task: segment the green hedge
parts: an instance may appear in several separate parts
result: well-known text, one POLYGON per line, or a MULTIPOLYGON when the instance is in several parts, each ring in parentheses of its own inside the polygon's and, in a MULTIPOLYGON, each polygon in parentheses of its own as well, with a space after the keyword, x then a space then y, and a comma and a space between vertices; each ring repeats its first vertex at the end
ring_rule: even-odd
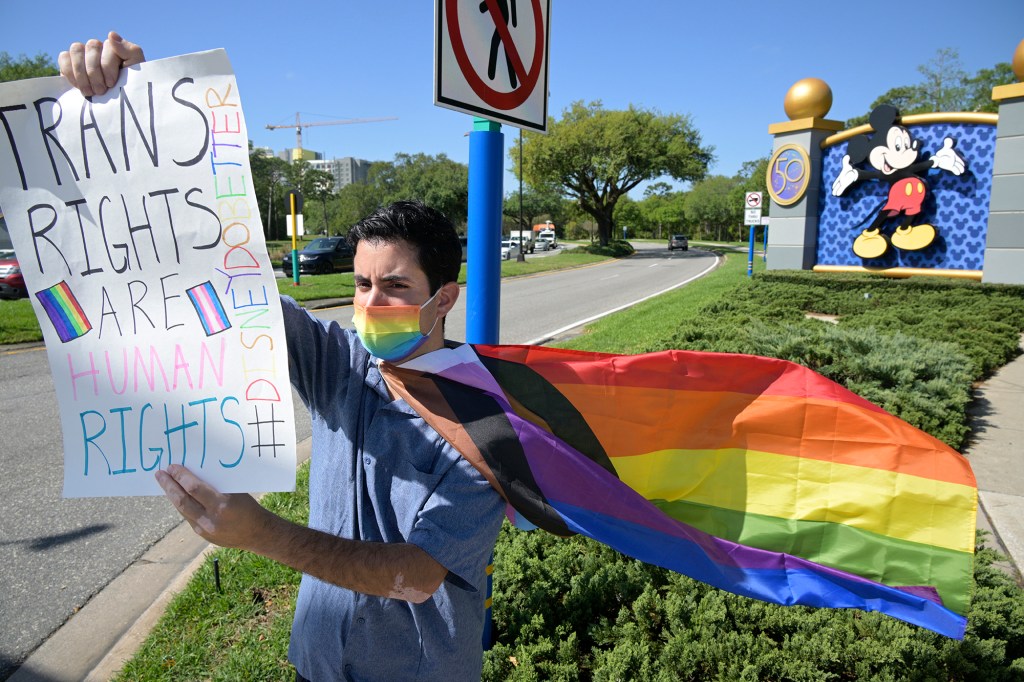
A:
POLYGON ((634 247, 627 241, 617 240, 610 240, 607 246, 603 246, 596 244, 578 246, 572 249, 572 251, 579 251, 596 255, 612 257, 625 257, 633 254, 635 251, 634 247))
POLYGON ((1018 354, 1019 337, 1024 325, 1024 288, 985 286, 971 282, 895 280, 864 276, 824 276, 812 273, 766 272, 730 292, 729 296, 707 304, 695 316, 681 321, 671 337, 651 341, 643 350, 648 351, 676 348, 752 354, 782 358, 808 366, 957 449, 962 446, 970 431, 966 413, 973 382, 983 378, 1018 354), (835 324, 807 314, 835 316, 835 324))
POLYGON ((1024 679, 1024 592, 994 563, 998 555, 979 546, 975 569, 975 590, 966 637, 959 642, 875 613, 774 605, 726 593, 666 570, 625 558, 599 543, 583 538, 560 540, 541 532, 521 533, 505 524, 496 551, 494 602, 498 641, 485 655, 484 681, 581 680, 751 680, 981 680, 994 682, 1024 679))

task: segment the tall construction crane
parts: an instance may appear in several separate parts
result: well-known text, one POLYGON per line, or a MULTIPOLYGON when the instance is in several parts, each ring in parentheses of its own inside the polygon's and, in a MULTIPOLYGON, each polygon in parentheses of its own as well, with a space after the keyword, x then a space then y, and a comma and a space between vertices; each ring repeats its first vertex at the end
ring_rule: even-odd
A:
POLYGON ((375 122, 391 120, 397 120, 397 117, 360 118, 329 121, 301 122, 299 111, 295 116, 295 121, 294 126, 290 124, 273 125, 269 124, 265 127, 270 130, 294 127, 296 132, 296 150, 293 154, 293 159, 302 157, 302 129, 306 127, 336 125, 375 122))

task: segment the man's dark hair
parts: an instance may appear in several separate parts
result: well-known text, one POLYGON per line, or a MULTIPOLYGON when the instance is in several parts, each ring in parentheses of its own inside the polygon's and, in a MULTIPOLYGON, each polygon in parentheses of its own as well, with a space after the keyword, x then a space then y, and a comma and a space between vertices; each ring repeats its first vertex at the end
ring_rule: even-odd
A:
POLYGON ((436 293, 445 283, 457 281, 461 265, 462 248, 455 227, 444 214, 417 201, 398 201, 377 210, 354 225, 348 233, 347 240, 355 252, 360 241, 391 243, 403 240, 412 245, 416 250, 420 267, 427 275, 431 293, 436 293))

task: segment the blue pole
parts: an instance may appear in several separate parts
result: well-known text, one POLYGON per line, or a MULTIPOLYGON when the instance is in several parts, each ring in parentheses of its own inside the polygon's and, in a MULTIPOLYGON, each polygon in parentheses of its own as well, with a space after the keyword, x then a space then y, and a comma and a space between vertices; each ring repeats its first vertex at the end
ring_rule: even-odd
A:
POLYGON ((765 225, 763 232, 763 244, 762 261, 766 262, 767 247, 768 237, 768 225, 765 225))
MULTIPOLYGON (((467 288, 467 342, 477 344, 497 344, 499 339, 501 258, 500 254, 504 142, 499 123, 474 117, 474 128, 470 135, 468 201, 467 288)), ((493 641, 492 611, 492 583, 493 553, 487 567, 487 597, 482 641, 484 650, 490 650, 493 641)))
POLYGON ((500 295, 500 268, 501 214, 503 187, 503 174, 504 138, 498 123, 474 117, 474 128, 470 135, 468 193, 467 300, 467 342, 477 344, 497 344, 499 339, 500 295))
POLYGON ((748 266, 747 271, 748 277, 752 277, 755 245, 755 231, 756 229, 754 225, 749 225, 749 243, 748 266))

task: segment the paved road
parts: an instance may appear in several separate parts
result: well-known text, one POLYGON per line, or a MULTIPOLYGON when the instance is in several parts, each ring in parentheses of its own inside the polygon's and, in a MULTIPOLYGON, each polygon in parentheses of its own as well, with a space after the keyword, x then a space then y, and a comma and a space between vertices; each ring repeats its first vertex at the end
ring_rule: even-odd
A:
MULTIPOLYGON (((698 275, 715 264, 714 254, 698 250, 668 252, 662 245, 639 243, 634 257, 611 263, 502 281, 500 308, 501 328, 499 342, 509 344, 544 342, 556 333, 581 322, 633 303, 639 299, 660 293, 698 275)), ((447 318, 446 337, 462 342, 466 337, 466 298, 464 290, 458 302, 447 318)), ((351 327, 352 309, 348 305, 334 309, 315 312, 320 317, 337 321, 344 326, 351 327)), ((528 260, 548 254, 527 255, 528 260)))
MULTIPOLYGON (((5 588, 0 591, 0 680, 6 679, 19 663, 91 597, 119 574, 180 521, 163 498, 61 499, 63 460, 56 399, 45 353, 41 348, 0 349, 0 394, 6 396, 0 418, 0 579, 5 588)), ((672 287, 713 266, 713 255, 694 250, 669 254, 662 246, 641 245, 636 257, 594 267, 505 281, 502 285, 502 343, 536 342, 566 327, 672 287)), ((449 317, 448 338, 465 339, 465 296, 449 317)), ((300 440, 309 436, 309 418, 296 396, 297 435, 300 440)), ((351 326, 350 306, 317 312, 321 316, 351 326)))

